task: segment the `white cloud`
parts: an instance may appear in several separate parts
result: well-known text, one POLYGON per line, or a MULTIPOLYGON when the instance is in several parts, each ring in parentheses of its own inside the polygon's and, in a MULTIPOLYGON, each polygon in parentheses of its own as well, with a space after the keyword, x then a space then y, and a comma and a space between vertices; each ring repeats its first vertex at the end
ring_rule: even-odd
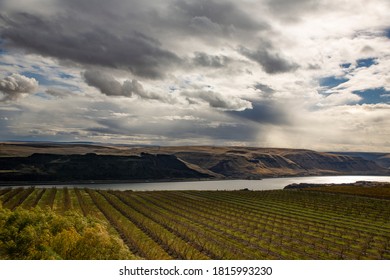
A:
POLYGON ((354 105, 365 101, 354 92, 381 87, 390 92, 390 67, 389 38, 384 35, 390 26, 390 2, 386 0, 356 1, 267 0, 219 1, 133 1, 115 0, 94 6, 87 1, 53 1, 35 0, 31 1, 3 1, 0 11, 7 11, 8 20, 0 22, 0 34, 8 36, 6 42, 0 41, 1 57, 0 70, 9 77, 1 79, 1 94, 10 108, 17 105, 22 114, 15 114, 7 122, 9 133, 28 136, 30 130, 44 139, 45 131, 53 137, 74 137, 110 141, 131 141, 162 144, 195 142, 207 144, 232 143, 321 149, 378 150, 390 151, 388 123, 389 110, 381 105, 354 105), (25 21, 36 24, 37 36, 25 36, 24 40, 17 40, 22 33, 13 31, 25 30, 25 21), (319 85, 322 78, 338 76, 349 80, 337 86, 319 85), (369 67, 358 67, 356 60, 373 57, 377 63, 369 67), (39 74, 47 80, 34 83, 25 73, 39 74), (36 96, 24 94, 28 97, 14 102, 22 94, 22 89, 27 93, 38 92, 36 96), (344 63, 351 63, 349 69, 339 66, 344 63), (17 12, 25 12, 24 17, 17 16, 17 12), (260 90, 255 90, 254 85, 262 85, 260 90))
POLYGON ((355 94, 348 92, 342 92, 340 93, 333 93, 325 97, 324 98, 323 100, 318 103, 318 106, 334 106, 351 104, 355 104, 362 100, 363 99, 359 96, 355 94))
POLYGON ((0 80, 0 93, 4 94, 3 100, 14 100, 18 98, 23 94, 32 93, 37 90, 38 86, 38 82, 33 78, 29 78, 25 76, 15 73, 11 75, 4 78, 0 80))

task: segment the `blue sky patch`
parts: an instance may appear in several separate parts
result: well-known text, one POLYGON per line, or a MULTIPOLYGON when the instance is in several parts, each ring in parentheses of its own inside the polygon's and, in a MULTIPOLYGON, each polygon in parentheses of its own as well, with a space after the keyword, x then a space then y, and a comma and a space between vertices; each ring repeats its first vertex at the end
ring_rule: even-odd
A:
POLYGON ((343 83, 348 81, 349 79, 342 77, 331 76, 327 77, 321 78, 319 82, 321 87, 323 87, 332 88, 337 86, 343 83))
MULTIPOLYGON (((13 66, 13 64, 2 62, 0 60, 0 65, 9 66, 13 66)), ((0 52, 0 54, 1 54, 1 53, 0 52)))
POLYGON ((57 81, 50 80, 48 79, 43 75, 36 73, 28 71, 24 71, 26 72, 21 72, 21 74, 27 77, 36 79, 38 81, 39 85, 48 86, 59 86, 66 87, 68 90, 73 91, 78 91, 79 89, 79 88, 73 85, 70 85, 66 83, 57 81))
POLYGON ((59 74, 59 77, 63 79, 72 79, 75 77, 72 75, 68 75, 70 74, 64 73, 63 72, 59 74))
POLYGON ((2 43, 1 45, 1 41, 0 44, 0 56, 5 54, 8 52, 3 48, 1 47, 2 43))
POLYGON ((50 99, 47 95, 41 92, 37 93, 36 92, 35 96, 38 96, 43 99, 48 99, 46 100, 50 99))
POLYGON ((360 59, 356 61, 358 69, 360 67, 365 67, 367 68, 375 64, 377 64, 376 59, 377 58, 368 58, 364 59, 360 59))
POLYGON ((353 64, 349 63, 342 63, 344 64, 340 64, 340 67, 344 69, 347 69, 353 64))
POLYGON ((41 85, 52 85, 56 84, 56 83, 47 79, 47 78, 40 74, 28 71, 23 71, 25 72, 21 72, 21 74, 27 77, 36 79, 39 83, 41 85))
POLYGON ((0 38, 0 55, 2 55, 6 53, 8 52, 2 47, 4 44, 4 40, 0 38))
POLYGON ((381 88, 376 88, 359 91, 354 91, 353 93, 358 95, 363 98, 362 99, 358 104, 370 104, 385 103, 390 104, 390 92, 385 90, 383 87, 379 87, 381 88))
POLYGON ((390 39, 390 28, 389 28, 385 30, 385 36, 390 39))

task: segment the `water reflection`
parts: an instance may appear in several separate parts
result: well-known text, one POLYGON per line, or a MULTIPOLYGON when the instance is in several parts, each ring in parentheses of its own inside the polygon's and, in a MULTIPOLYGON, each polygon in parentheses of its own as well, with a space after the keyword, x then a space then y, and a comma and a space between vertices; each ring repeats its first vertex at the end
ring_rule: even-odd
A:
MULTIPOLYGON (((317 176, 313 177, 298 177, 278 178, 274 178, 259 180, 234 180, 212 181, 173 182, 141 183, 102 184, 58 185, 54 185, 57 187, 78 187, 83 188, 85 187, 99 189, 126 190, 142 191, 165 190, 237 190, 247 188, 250 190, 264 190, 281 189, 290 184, 297 183, 352 183, 358 181, 371 181, 390 182, 390 176, 317 176)), ((41 187, 45 188, 55 186, 53 185, 44 185, 46 186, 34 185, 37 187, 41 187)))

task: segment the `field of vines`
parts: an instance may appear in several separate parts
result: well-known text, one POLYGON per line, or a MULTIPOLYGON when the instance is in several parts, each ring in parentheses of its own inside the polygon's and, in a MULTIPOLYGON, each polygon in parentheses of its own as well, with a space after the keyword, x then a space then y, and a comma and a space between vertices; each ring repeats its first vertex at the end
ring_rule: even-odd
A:
POLYGON ((337 185, 337 184, 325 186, 313 187, 307 188, 306 191, 316 191, 333 193, 346 194, 358 196, 372 197, 374 198, 385 199, 390 200, 390 183, 376 183, 369 186, 365 185, 357 185, 355 184, 351 185, 347 184, 343 184, 337 185))
POLYGON ((0 188, 0 200, 3 207, 11 210, 40 208, 63 216, 70 211, 76 212, 83 216, 96 218, 108 225, 110 234, 115 235, 120 238, 131 253, 131 259, 235 259, 239 260, 250 259, 373 259, 390 259, 390 200, 346 194, 299 190, 247 191, 159 191, 147 192, 121 191, 69 188, 50 188, 40 189, 32 188, 0 188))

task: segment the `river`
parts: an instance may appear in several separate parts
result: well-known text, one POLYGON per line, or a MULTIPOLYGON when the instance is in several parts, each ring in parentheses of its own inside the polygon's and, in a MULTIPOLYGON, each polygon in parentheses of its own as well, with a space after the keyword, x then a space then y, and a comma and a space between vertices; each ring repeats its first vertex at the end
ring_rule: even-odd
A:
POLYGON ((390 176, 315 176, 311 177, 296 177, 274 178, 269 178, 261 180, 231 180, 209 181, 172 182, 159 182, 137 183, 126 183, 104 184, 79 184, 47 185, 42 185, 36 184, 35 187, 39 187, 46 188, 55 186, 59 188, 66 187, 76 187, 83 188, 85 187, 97 189, 127 190, 142 191, 169 190, 238 190, 246 188, 250 190, 263 190, 282 189, 286 186, 293 183, 316 183, 320 184, 337 183, 353 183, 357 181, 371 181, 390 182, 390 176))

